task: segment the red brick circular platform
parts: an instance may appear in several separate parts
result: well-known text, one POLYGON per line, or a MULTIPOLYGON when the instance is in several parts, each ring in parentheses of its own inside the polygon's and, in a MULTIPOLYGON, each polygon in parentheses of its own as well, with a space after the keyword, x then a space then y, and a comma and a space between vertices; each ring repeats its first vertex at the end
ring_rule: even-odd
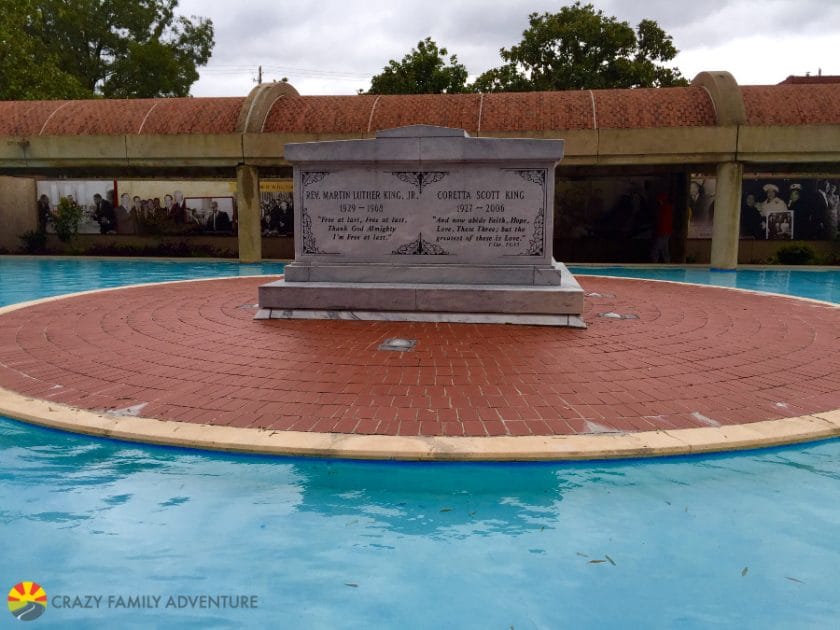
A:
POLYGON ((814 414, 840 408, 840 309, 826 304, 710 287, 584 276, 586 330, 523 326, 342 321, 253 320, 257 288, 266 278, 245 278, 164 284, 100 292, 46 302, 0 314, 0 388, 24 396, 123 418, 145 417, 177 422, 283 431, 400 436, 544 436, 662 431, 752 423, 814 414), (407 353, 378 349, 390 337, 417 341, 407 353))

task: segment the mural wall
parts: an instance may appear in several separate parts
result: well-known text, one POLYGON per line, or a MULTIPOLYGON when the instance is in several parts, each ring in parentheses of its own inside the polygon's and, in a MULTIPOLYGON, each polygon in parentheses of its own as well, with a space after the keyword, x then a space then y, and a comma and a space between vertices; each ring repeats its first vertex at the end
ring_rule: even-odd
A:
POLYGON ((280 180, 261 180, 260 186, 262 235, 270 237, 275 236, 293 236, 294 230, 293 183, 292 179, 284 179, 280 180))
POLYGON ((658 216, 657 197, 661 192, 670 196, 671 178, 667 176, 657 177, 612 177, 571 180, 558 179, 556 183, 555 204, 555 237, 563 239, 601 238, 606 239, 652 239, 656 233, 658 216))
MULTIPOLYGON (((40 227, 49 232, 54 231, 50 220, 62 198, 80 207, 83 214, 78 233, 87 234, 179 235, 232 235, 236 233, 238 216, 236 202, 236 182, 227 180, 83 180, 58 179, 37 181, 37 209, 40 227)), ((293 234, 292 179, 265 179, 260 182, 262 232, 264 236, 285 236, 293 234)))
MULTIPOLYGON (((740 230, 740 238, 762 240, 834 240, 838 238, 838 217, 840 213, 840 178, 766 177, 743 179, 740 230)), ((710 238, 714 212, 715 178, 693 177, 689 187, 687 204, 690 212, 688 238, 710 238)))

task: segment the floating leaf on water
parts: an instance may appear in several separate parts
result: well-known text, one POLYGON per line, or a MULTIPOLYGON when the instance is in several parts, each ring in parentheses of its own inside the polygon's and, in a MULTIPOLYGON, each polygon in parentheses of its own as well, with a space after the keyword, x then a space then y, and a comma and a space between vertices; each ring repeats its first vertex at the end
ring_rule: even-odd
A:
POLYGON ((605 558, 609 561, 611 565, 616 566, 616 564, 612 558, 609 555, 605 554, 605 558))
POLYGON ((594 560, 590 560, 589 563, 595 563, 593 564, 601 563, 605 563, 606 561, 607 560, 597 559, 592 559, 594 560))
POLYGON ((345 583, 344 582, 345 586, 356 588, 358 588, 358 584, 356 583, 345 583))
POLYGON ((797 583, 804 584, 804 581, 798 579, 793 577, 785 576, 786 579, 797 583))
POLYGON ((448 507, 440 509, 440 512, 449 512, 453 511, 453 509, 448 507))
POLYGON ((746 576, 748 572, 749 568, 745 566, 741 572, 742 577, 743 576, 746 576))

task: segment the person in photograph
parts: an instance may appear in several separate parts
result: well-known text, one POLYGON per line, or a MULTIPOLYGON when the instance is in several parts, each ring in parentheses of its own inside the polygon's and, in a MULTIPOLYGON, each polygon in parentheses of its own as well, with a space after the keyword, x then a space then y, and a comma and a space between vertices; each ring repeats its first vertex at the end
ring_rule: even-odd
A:
POLYGON ((689 222, 702 223, 708 223, 710 218, 706 216, 706 202, 702 184, 699 180, 692 180, 689 185, 689 197, 688 201, 689 217, 689 222))
POLYGON ((136 195, 131 198, 131 204, 129 207, 129 219, 133 224, 135 233, 139 234, 144 232, 146 228, 146 215, 143 203, 143 201, 139 195, 136 195))
POLYGON ((782 213, 778 223, 778 228, 779 238, 786 239, 792 239, 792 227, 790 217, 791 215, 789 211, 788 213, 782 213))
MULTIPOLYGON (((790 184, 787 206, 789 210, 793 212, 794 216, 797 217, 797 223, 801 226, 804 222, 805 217, 807 213, 806 205, 803 199, 802 192, 802 185, 799 183, 790 184)), ((801 227, 799 231, 801 233, 801 227)))
POLYGON ((758 207, 754 194, 748 193, 745 197, 741 210, 741 223, 740 234, 742 238, 766 239, 766 225, 765 220, 758 207))
POLYGON ((100 226, 100 234, 112 233, 117 231, 117 219, 114 207, 112 203, 97 193, 93 196, 94 204, 94 208, 93 217, 100 226))
POLYGON ((779 218, 777 213, 771 213, 766 217, 767 225, 767 238, 772 240, 778 238, 779 226, 778 228, 779 218))
POLYGON ((117 221, 117 234, 132 234, 136 232, 136 222, 131 212, 132 205, 131 202, 131 196, 127 193, 123 193, 120 197, 120 204, 115 208, 115 212, 117 221))
POLYGON ((294 236, 294 211, 291 203, 287 201, 283 201, 279 204, 281 214, 282 228, 279 233, 284 236, 294 236))
POLYGON ((827 238, 830 231, 829 222, 829 199, 830 185, 828 181, 819 180, 816 184, 816 189, 809 198, 809 203, 804 205, 804 211, 798 219, 798 223, 796 227, 797 237, 802 239, 813 240, 827 238))
POLYGON ((230 219, 227 213, 219 210, 217 201, 213 200, 210 206, 210 212, 205 225, 206 230, 212 232, 230 232, 232 227, 230 219))
POLYGON ((176 224, 174 225, 182 226, 188 222, 188 214, 187 205, 185 201, 183 193, 179 190, 175 190, 168 205, 169 210, 168 213, 170 220, 176 224))
POLYGON ((768 239, 792 239, 792 234, 791 211, 777 211, 769 214, 767 218, 768 224, 768 239))
POLYGON ((793 183, 795 184, 791 184, 789 192, 789 199, 787 203, 787 206, 789 210, 795 211, 800 208, 802 191, 802 185, 798 183, 793 183))
POLYGON ((787 206, 783 200, 778 196, 779 190, 778 186, 769 182, 762 187, 765 194, 765 199, 759 206, 762 215, 766 218, 770 213, 787 210, 787 206))
POLYGON ((270 213, 269 222, 269 231, 279 235, 292 235, 294 231, 293 216, 293 212, 289 203, 285 200, 279 202, 275 201, 270 213))
POLYGON ((46 194, 42 194, 37 201, 37 205, 38 233, 46 233, 48 223, 52 220, 53 216, 52 207, 49 198, 46 194))
POLYGON ((828 204, 829 204, 827 220, 828 228, 828 233, 827 237, 830 241, 836 239, 838 235, 838 222, 840 219, 840 194, 838 194, 838 186, 832 182, 828 196, 828 204))
POLYGON ((151 202, 151 212, 155 225, 161 225, 166 222, 168 214, 168 208, 163 206, 159 197, 154 197, 151 202))
POLYGON ((266 212, 266 231, 270 233, 278 234, 282 226, 282 213, 278 199, 275 195, 271 195, 266 212))

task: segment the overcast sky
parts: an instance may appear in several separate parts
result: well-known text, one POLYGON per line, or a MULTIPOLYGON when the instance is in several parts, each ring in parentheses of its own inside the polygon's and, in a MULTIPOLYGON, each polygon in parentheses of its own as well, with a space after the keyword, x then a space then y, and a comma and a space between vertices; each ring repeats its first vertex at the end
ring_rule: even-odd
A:
MULTIPOLYGON (((428 35, 466 66, 471 79, 490 68, 502 65, 498 49, 519 43, 531 12, 556 12, 573 1, 521 0, 450 0, 446 2, 415 0, 232 0, 180 0, 179 13, 208 17, 214 22, 216 43, 210 63, 201 70, 201 79, 192 87, 193 96, 244 96, 255 86, 258 66, 263 66, 263 81, 279 80, 284 77, 303 95, 351 94, 370 87, 370 77, 380 72, 390 59, 400 59, 428 35)), ((740 84, 775 84, 792 74, 840 74, 840 0, 597 0, 594 7, 635 27, 641 19, 653 19, 672 37, 679 53, 673 63, 689 80, 702 70, 728 70, 740 84)))

